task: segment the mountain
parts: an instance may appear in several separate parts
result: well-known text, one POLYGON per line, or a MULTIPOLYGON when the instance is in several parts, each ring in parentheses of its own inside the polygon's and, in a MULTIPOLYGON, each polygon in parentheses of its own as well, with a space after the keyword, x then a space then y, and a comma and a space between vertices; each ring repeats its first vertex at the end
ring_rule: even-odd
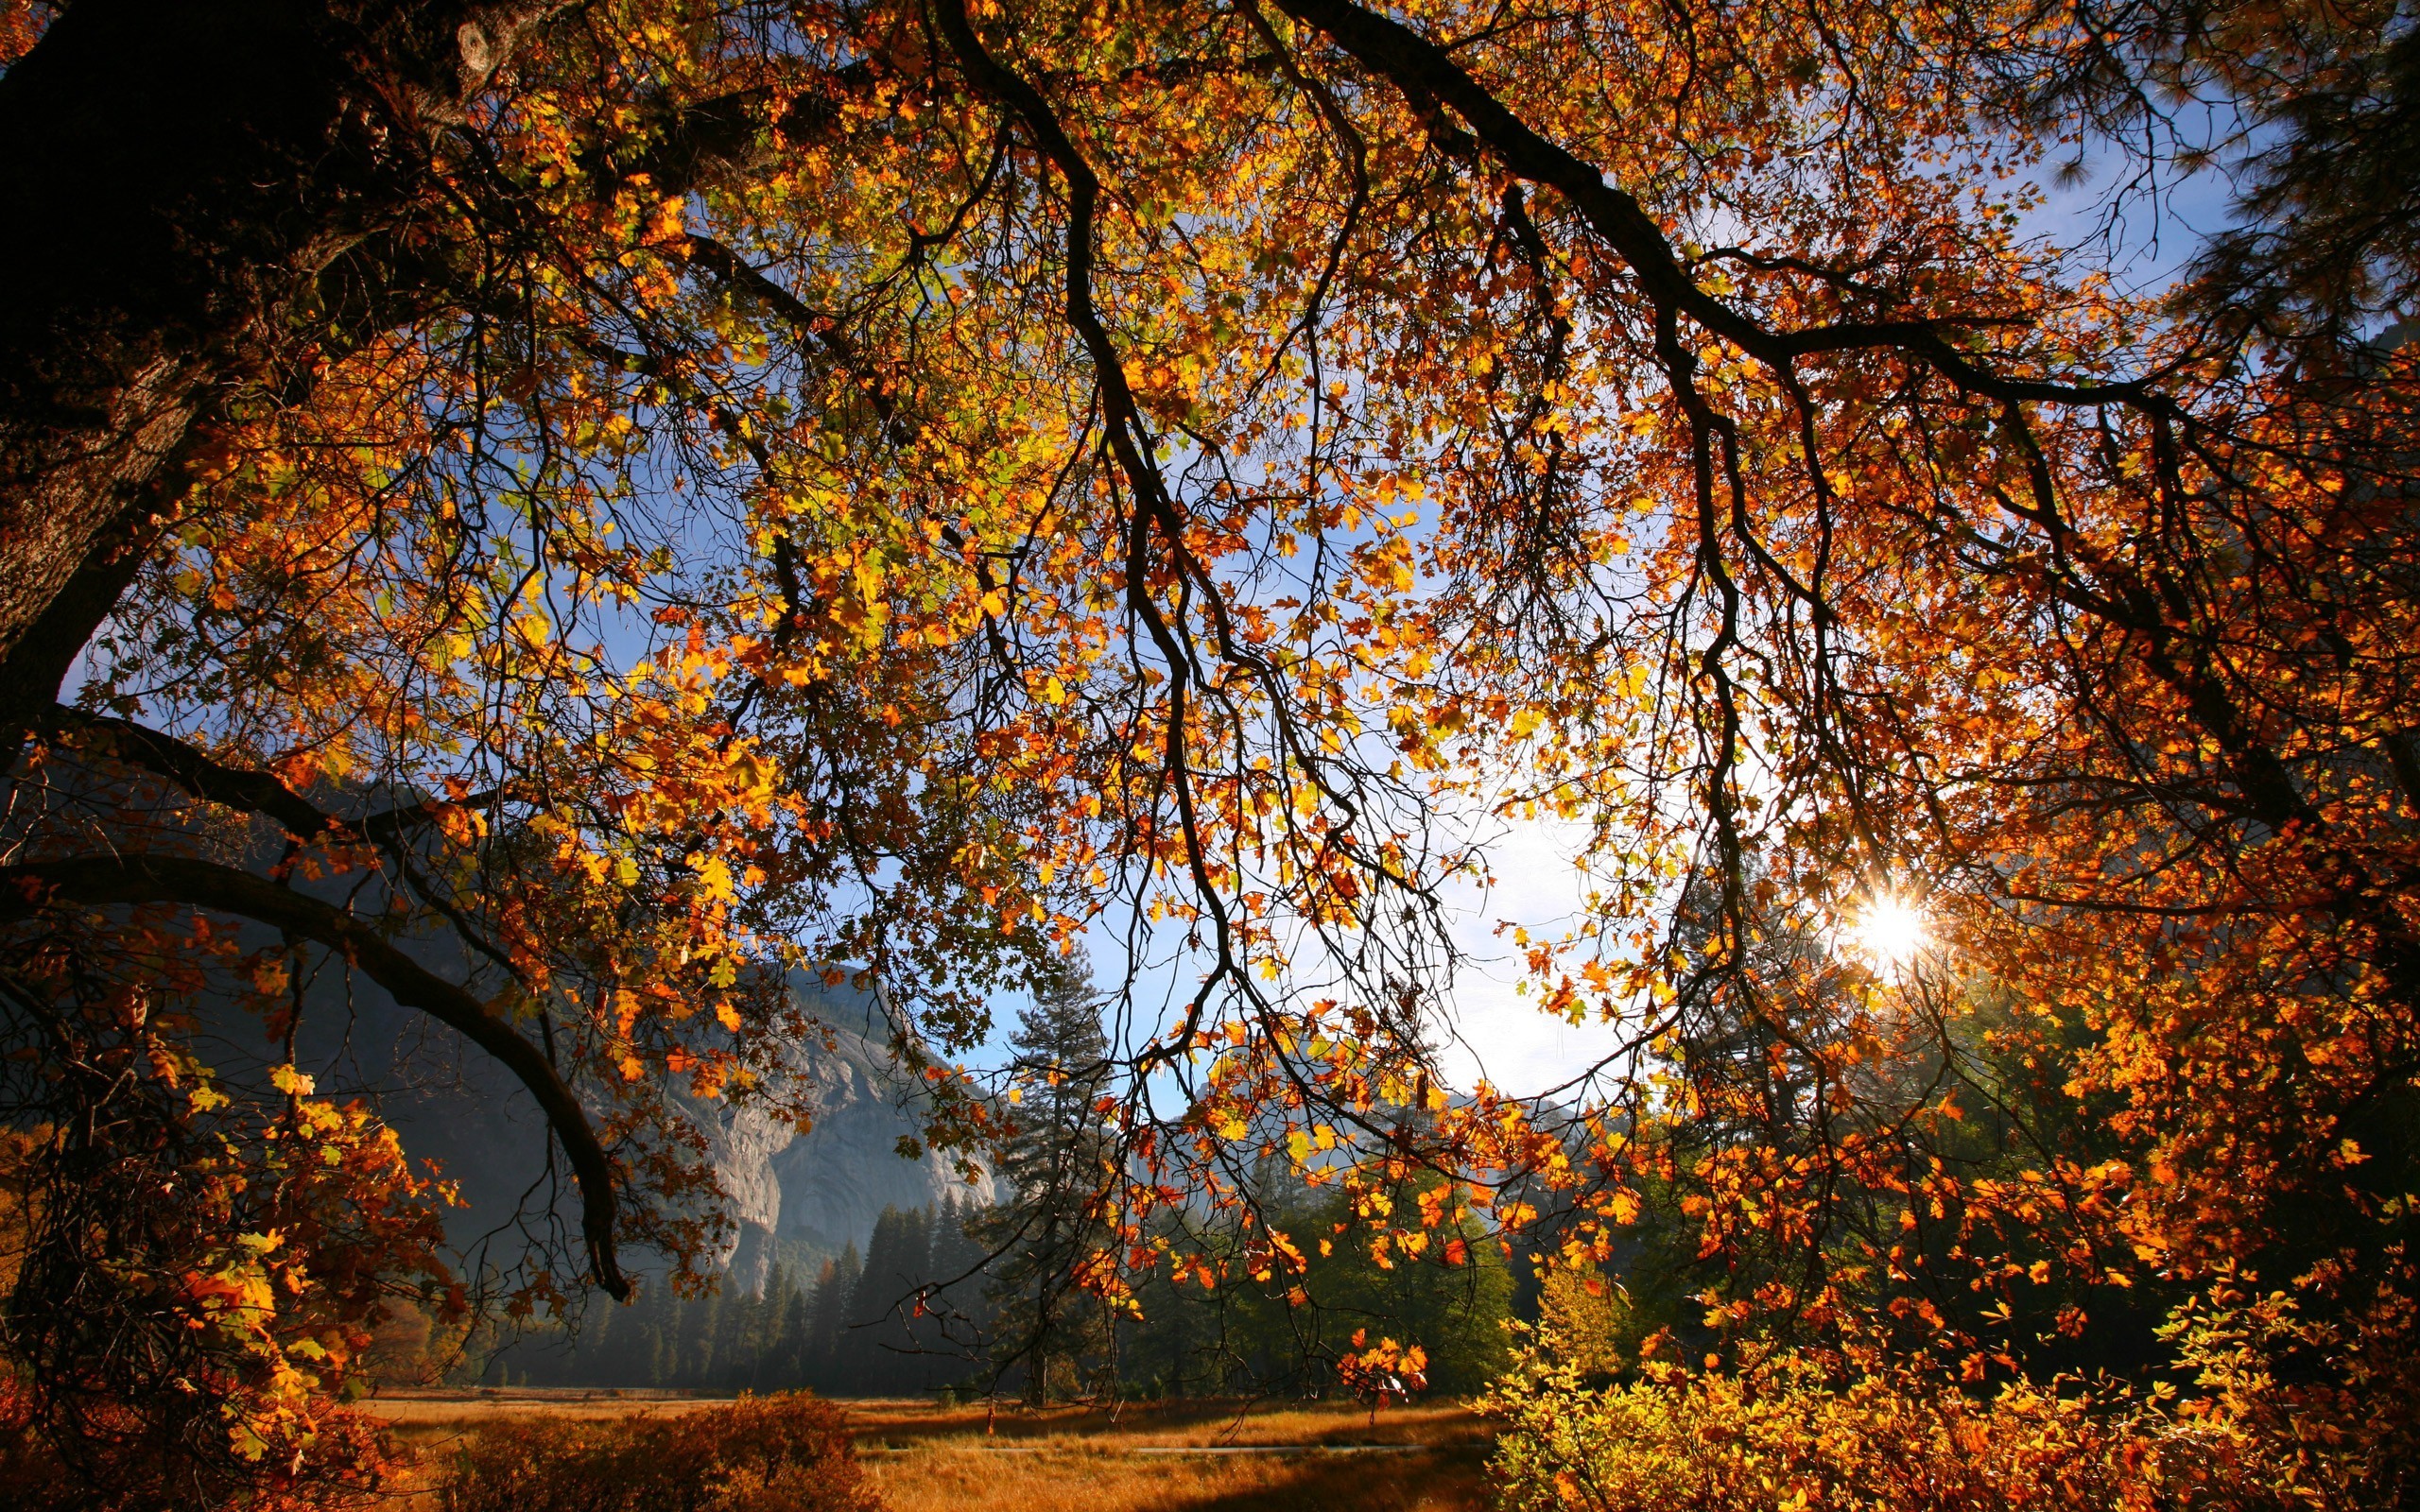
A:
MULTIPOLYGON (((863 1251, 885 1207, 911 1209, 994 1199, 993 1181, 964 1182, 945 1160, 901 1157, 900 1141, 922 1133, 921 1087, 895 1072, 887 1048, 888 1023, 873 994, 827 987, 801 972, 789 988, 828 1027, 830 1043, 812 1039, 789 1047, 787 1059, 812 1091, 815 1115, 808 1134, 754 1108, 681 1098, 708 1139, 708 1157, 737 1228, 715 1263, 727 1272, 730 1289, 757 1296, 776 1260, 804 1274, 852 1243, 863 1251)), ((309 985, 293 1057, 327 1095, 370 1099, 416 1158, 433 1160, 464 1198, 447 1227, 470 1274, 511 1266, 527 1234, 552 1222, 572 1232, 577 1198, 567 1173, 547 1162, 544 1124, 532 1100, 513 1078, 443 1025, 397 1005, 373 985, 330 968, 309 985)), ((251 1018, 218 1023, 206 1057, 237 1077, 284 1055, 251 1018)), ((462 962, 426 962, 458 976, 462 962)))
POLYGON ((815 1116, 807 1135, 754 1108, 690 1106, 714 1141, 711 1155, 740 1229, 721 1259, 734 1288, 758 1296, 775 1260, 803 1274, 850 1244, 865 1250, 883 1209, 940 1208, 947 1198, 991 1202, 995 1193, 990 1177, 971 1185, 931 1154, 910 1160, 896 1153, 901 1138, 921 1136, 924 1101, 920 1089, 895 1073, 886 1047, 887 1024, 873 995, 831 990, 794 975, 790 987, 830 1029, 833 1042, 793 1046, 792 1061, 814 1093, 815 1116))

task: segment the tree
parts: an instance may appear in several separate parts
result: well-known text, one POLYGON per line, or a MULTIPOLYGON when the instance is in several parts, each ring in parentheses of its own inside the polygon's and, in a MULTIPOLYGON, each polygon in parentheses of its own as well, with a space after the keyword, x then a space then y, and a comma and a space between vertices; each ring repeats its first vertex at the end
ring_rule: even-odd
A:
MULTIPOLYGON (((8 195, 48 235, 9 238, 5 274, 22 291, 0 332, 1 517, 0 726, 11 745, 43 714, 77 652, 109 613, 249 407, 306 399, 330 365, 399 329, 485 304, 477 263, 516 213, 538 210, 478 150, 511 70, 579 8, 555 0, 355 5, 271 0, 223 15, 145 0, 54 5, 12 6, 16 49, 0 93, 8 195)), ((663 141, 671 157, 619 165, 672 183, 753 146, 757 129, 802 129, 771 119, 763 84, 721 94, 663 141)))
POLYGON ((926 1283, 930 1269, 932 1215, 926 1210, 887 1207, 876 1220, 848 1306, 838 1358, 844 1363, 835 1377, 834 1388, 851 1395, 882 1395, 913 1388, 918 1370, 920 1289, 926 1283))
POLYGON ((1098 1100, 1110 1070, 1109 1047, 1087 959, 1079 952, 1043 973, 1012 1040, 1014 1124, 1002 1144, 998 1174, 1011 1195, 973 1226, 972 1234, 996 1253, 988 1268, 994 1336, 990 1356, 995 1370, 1020 1372, 1026 1400, 1036 1404, 1095 1394, 1103 1381, 1115 1379, 1114 1323, 1098 1289, 1075 1290, 1069 1280, 1106 1263, 1115 1265, 1115 1229, 1101 1210, 1117 1190, 1115 1144, 1104 1132, 1098 1100))
POLYGON ((964 1200, 947 1198, 934 1214, 932 1249, 927 1275, 930 1289, 924 1298, 928 1316, 920 1320, 922 1346, 930 1350, 939 1384, 955 1387, 971 1381, 978 1370, 986 1343, 997 1330, 989 1297, 991 1254, 977 1234, 984 1207, 971 1194, 964 1200))
MULTIPOLYGON (((694 1148, 667 1082, 807 1114, 781 1048, 813 1027, 769 989, 786 964, 864 963, 937 1097, 932 1143, 972 1160, 1003 1116, 949 1062, 987 1039, 987 1002, 1107 916, 1185 964, 1125 974, 1099 1087, 1106 1300, 1205 1213, 1276 1256, 1244 1175, 1262 1159, 1328 1160, 1391 1251, 1546 1181, 1616 1228, 1650 1191, 1686 1189, 1734 1338, 1789 1337, 1837 1364, 1882 1348, 1989 1374, 2017 1356, 1928 1305, 1927 1287, 2072 1288, 2079 1317, 2142 1277, 2285 1286, 2321 1388, 2285 1416, 2373 1447, 2404 1430, 2346 1415, 2347 1384, 2412 1369, 2402 1185, 2420 992, 2411 492, 2410 18, 2399 4, 1430 5, 603 4, 556 8, 263 4, 234 29, 123 0, 9 10, 0 187, 46 235, 8 238, 13 304, 0 328, 0 747, 15 752, 0 861, 10 1018, 49 1181, 87 1158, 60 1129, 160 1128, 162 1151, 222 1110, 250 1191, 316 1201, 269 1133, 307 1091, 199 1074, 198 1001, 234 991, 277 1029, 290 980, 325 969, 370 979, 514 1069, 583 1189, 523 1299, 620 1280, 623 1242, 694 1255, 708 1238, 694 1148), (1541 1108, 1446 1084, 1436 1050, 1455 949, 1440 886, 1487 866, 1457 834, 1475 812, 1572 823, 1594 879, 1576 928, 1520 940, 1545 1008, 1626 1026, 1589 1096, 1541 1108), (2173 294, 2135 293, 2083 234, 2032 238, 2031 176, 2083 146, 2160 174, 2215 162, 2243 212, 2173 294), (1777 957, 1766 930, 1824 930, 1888 903, 1930 919, 1926 969, 1777 957), (2011 1165, 1954 1160, 2000 1063, 2062 1065, 2056 1117, 2011 1118, 2011 1165), (2204 103, 2244 127, 2212 145, 2176 134, 2204 103), (1424 1168, 1442 1195, 1404 1210, 1375 1200, 1424 1168), (441 971, 395 942, 450 941, 441 971)), ((224 1369, 159 1368, 276 1434, 346 1369, 348 1315, 303 1371, 277 1337, 202 1332, 224 1369)), ((78 1355, 24 1277, 70 1278, 91 1262, 40 1203, 9 1346, 46 1382, 78 1355)), ((379 1168, 398 1221, 362 1263, 440 1287, 404 1166, 379 1168)), ((241 1273, 223 1232, 130 1231, 149 1275, 241 1273)))
MULTIPOLYGON (((610 116, 558 92, 516 98, 510 71, 544 55, 611 94, 653 73, 643 18, 602 18, 585 40, 563 6, 261 6, 240 26, 184 8, 103 3, 11 9, 0 115, 10 193, 59 234, 9 239, 9 271, 26 282, 1 335, 0 746, 13 761, 4 920, 38 944, 9 973, 9 1029, 35 1057, 74 1057, 97 1038, 198 1120, 232 1092, 272 1128, 285 1085, 195 1082, 196 997, 248 999, 274 1046, 292 1021, 268 979, 354 973, 497 1057, 545 1111, 577 1194, 542 1213, 519 1304, 552 1307, 580 1280, 623 1294, 622 1245, 657 1245, 683 1264, 712 1239, 694 1143, 662 1088, 762 1098, 803 1121, 802 1091, 768 1074, 812 1022, 768 986, 786 965, 855 958, 967 932, 963 967, 1030 943, 964 923, 948 879, 900 874, 895 909, 825 910, 873 855, 920 849, 957 870, 966 806, 853 735, 863 771, 838 768, 822 813, 773 797, 773 761, 704 690, 734 664, 627 572, 659 548, 609 542, 596 442, 630 461, 639 451, 595 428, 556 464, 562 373, 497 410, 493 361, 529 376, 547 365, 527 299, 576 265, 565 288, 597 293, 638 224, 614 229, 616 190, 547 200, 542 157, 567 152, 585 179, 676 194, 823 119, 824 105, 733 74, 614 146, 562 137, 564 121, 610 116), (732 914, 735 894, 770 879, 733 823, 767 833, 796 823, 836 844, 775 867, 800 885, 765 936, 732 914), (668 659, 640 675, 569 637, 657 609, 668 659), (53 701, 98 626, 114 668, 71 710, 53 701), (494 505, 536 528, 525 548, 490 530, 494 505), (906 782, 868 802, 861 776, 888 769, 906 782), (836 949, 798 950, 822 911, 836 949), (544 684, 586 706, 540 713, 544 684), (230 915, 280 936, 226 935, 230 915)), ((229 1397, 268 1390, 265 1406, 229 1408, 231 1464, 276 1465, 388 1304, 373 1284, 342 1295, 362 1317, 189 1335, 225 1350, 224 1369, 195 1371, 160 1353, 148 1385, 113 1381, 116 1399, 160 1403, 173 1423, 211 1423, 229 1397), (297 1367, 284 1346, 308 1342, 318 1366, 297 1367)), ((38 1209, 36 1245, 62 1244, 61 1268, 22 1272, 13 1350, 49 1371, 83 1357, 37 1283, 77 1286, 80 1237, 41 1229, 67 1207, 38 1209)), ((415 1205, 377 1270, 447 1290, 425 1182, 398 1166, 362 1206, 415 1205)), ((43 1060, 9 1117, 53 1129, 126 1126, 114 1109, 59 1103, 61 1091, 121 1097, 123 1078, 60 1076, 43 1060)), ((194 1233, 140 1237, 138 1269, 242 1274, 239 1236, 190 1204, 194 1233)), ((597 347, 583 318, 560 328, 630 400, 652 384, 597 347)), ((765 684, 836 713, 851 696, 823 679, 765 684)), ((237 1142, 268 1177, 263 1135, 237 1142)))
POLYGON ((807 1334, 810 1344, 804 1362, 806 1384, 828 1394, 837 1390, 833 1355, 850 1320, 847 1304, 863 1267, 853 1241, 837 1260, 827 1262, 818 1280, 808 1311, 807 1334))

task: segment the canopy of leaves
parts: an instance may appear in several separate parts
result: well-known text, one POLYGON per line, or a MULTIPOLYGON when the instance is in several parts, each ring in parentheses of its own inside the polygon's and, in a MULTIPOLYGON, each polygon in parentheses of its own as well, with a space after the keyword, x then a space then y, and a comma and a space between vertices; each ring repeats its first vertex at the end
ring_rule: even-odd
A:
MULTIPOLYGON (((82 351, 86 402, 9 440, 13 510, 100 456, 131 499, 43 615, 93 599, 69 704, 21 705, 0 851, 15 1122, 65 1171, 126 1088, 251 1196, 314 1211, 291 1140, 316 1140, 397 1215, 372 1237, 274 1215, 233 1240, 200 1202, 122 1240, 162 1307, 216 1317, 195 1280, 360 1239, 377 1276, 436 1275, 412 1176, 366 1123, 283 1075, 231 1096, 193 1053, 193 1002, 237 993, 277 1027, 291 975, 335 960, 497 1055, 544 1108, 579 1189, 579 1236, 533 1265, 524 1301, 621 1280, 617 1245, 698 1254, 712 1233, 696 1136, 667 1091, 809 1114, 782 1051, 814 1027, 769 988, 796 964, 867 972, 938 1101, 932 1143, 972 1157, 1013 1121, 955 1063, 988 1039, 994 993, 1037 983, 1087 931, 1133 942, 1091 1108, 1115 1146, 1088 1209, 1113 1238, 1077 1269, 1113 1305, 1152 1271, 1203 1267, 1219 1221, 1273 1274, 1309 1260, 1244 1177, 1263 1159, 1326 1172, 1382 1257, 1560 1205, 1577 1254, 1666 1193, 1693 1227, 1725 1338, 1778 1329, 1831 1362, 1876 1349, 1978 1379, 2031 1369, 2035 1288, 2059 1289, 2054 1335, 2140 1283, 2250 1273, 2400 1359, 2411 1079, 2420 1061, 2420 835, 2410 174, 2411 19, 2402 5, 1866 3, 967 4, 965 0, 592 0, 592 4, 296 8, 320 166, 225 251, 251 281, 212 293, 148 389, 82 351), (1559 825, 1587 878, 1579 918, 1513 935, 1543 1011, 1616 1026, 1623 1047, 1550 1106, 1447 1084, 1437 1024, 1453 1002, 1445 888, 1488 876, 1471 820, 1559 825), (2046 223, 2037 181, 2079 151, 2232 173, 2241 215, 2172 292, 2140 292, 2046 223), (1846 923, 1886 899, 1922 909, 1930 948, 1904 964, 1833 948, 1846 923), (396 942, 447 938, 465 965, 441 973, 396 942), (2196 108, 2243 124, 2179 146, 2196 108)), ((234 1456, 274 1461, 344 1370, 366 1298, 323 1329, 307 1304, 251 1303, 200 1392, 230 1408, 234 1456)), ((114 0, 9 8, 7 111, 95 55, 114 0)), ((92 1233, 37 1201, 9 1346, 25 1361, 78 1358, 22 1329, 92 1233)))

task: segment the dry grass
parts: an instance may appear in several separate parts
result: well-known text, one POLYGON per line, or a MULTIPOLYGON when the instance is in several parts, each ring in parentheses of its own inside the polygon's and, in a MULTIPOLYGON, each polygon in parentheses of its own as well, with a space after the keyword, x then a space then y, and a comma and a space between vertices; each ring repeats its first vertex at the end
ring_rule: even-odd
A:
POLYGON ((1071 1406, 1034 1410, 1004 1403, 995 1416, 981 1403, 946 1408, 907 1400, 843 1401, 862 1447, 961 1444, 971 1439, 994 1442, 1079 1441, 1103 1447, 1255 1447, 1376 1445, 1444 1447, 1486 1445, 1493 1436, 1487 1425, 1461 1404, 1425 1405, 1370 1414, 1361 1408, 1318 1404, 1272 1406, 1212 1401, 1129 1404, 1115 1409, 1071 1406))
POLYGON ((1467 1410, 1456 1407, 1417 1408, 1381 1414, 1374 1427, 1360 1410, 1312 1407, 1252 1410, 1195 1403, 1106 1411, 1080 1409, 989 1414, 982 1407, 942 1409, 911 1403, 868 1402, 852 1405, 861 1463, 890 1512, 1309 1512, 1349 1507, 1358 1512, 1477 1512, 1490 1503, 1483 1469, 1489 1435, 1467 1410), (1215 1452, 1160 1453, 1169 1448, 1215 1452))
POLYGON ((498 1421, 514 1421, 535 1417, 598 1418, 690 1411, 719 1400, 645 1390, 611 1391, 527 1389, 473 1391, 388 1388, 358 1406, 395 1424, 400 1434, 409 1439, 452 1435, 498 1421))
POLYGON ((448 1460, 444 1452, 464 1435, 499 1423, 527 1423, 540 1419, 601 1419, 687 1411, 713 1403, 711 1400, 646 1391, 388 1389, 357 1404, 362 1410, 391 1422, 400 1446, 420 1457, 400 1475, 389 1512, 437 1512, 439 1502, 433 1482, 448 1460))
MULTIPOLYGON (((1486 1426, 1460 1406, 1423 1406, 1381 1413, 1374 1426, 1365 1411, 1327 1406, 1244 1407, 1208 1403, 1131 1406, 1119 1410, 939 1407, 915 1401, 846 1401, 862 1466, 890 1512, 1480 1512, 1492 1503, 1483 1466, 1492 1437, 1486 1426)), ((406 1442, 429 1449, 482 1424, 540 1417, 596 1418, 684 1412, 700 1402, 648 1393, 527 1392, 477 1394, 394 1393, 365 1404, 394 1422, 406 1442)))
POLYGON ((1476 1512, 1489 1503, 1479 1451, 1431 1451, 1401 1455, 1133 1456, 1083 1449, 1048 1449, 1025 1456, 965 1447, 865 1458, 867 1477, 890 1512, 1476 1512))

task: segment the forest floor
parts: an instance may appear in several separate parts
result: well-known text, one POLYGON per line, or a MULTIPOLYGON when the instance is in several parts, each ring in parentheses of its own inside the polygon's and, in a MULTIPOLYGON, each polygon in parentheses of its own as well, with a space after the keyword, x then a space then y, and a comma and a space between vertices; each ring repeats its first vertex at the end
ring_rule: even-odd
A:
MULTIPOLYGON (((1420 1405, 1380 1412, 1327 1404, 1154 1403, 1109 1409, 945 1406, 912 1400, 839 1400, 853 1422, 860 1460, 890 1512, 1479 1512, 1491 1504, 1484 1465, 1493 1440, 1489 1425, 1461 1404, 1420 1405)), ((405 1442, 427 1448, 487 1422, 529 1417, 596 1418, 686 1411, 705 1401, 666 1393, 510 1390, 476 1393, 393 1392, 363 1404, 394 1422, 405 1442)))

